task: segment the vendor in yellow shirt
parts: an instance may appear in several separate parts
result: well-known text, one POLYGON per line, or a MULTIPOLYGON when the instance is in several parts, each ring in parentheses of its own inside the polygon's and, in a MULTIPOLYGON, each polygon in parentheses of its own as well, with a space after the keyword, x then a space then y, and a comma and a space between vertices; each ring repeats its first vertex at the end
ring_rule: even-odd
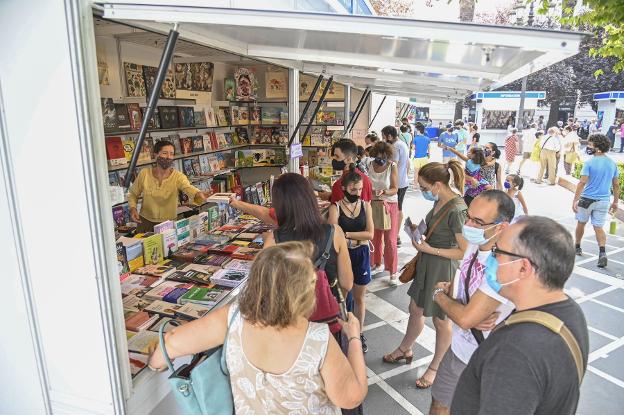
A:
POLYGON ((154 167, 141 170, 130 189, 128 195, 131 219, 138 224, 137 232, 152 232, 154 225, 167 220, 177 220, 178 192, 181 191, 197 204, 201 204, 211 194, 201 191, 190 183, 187 176, 173 168, 175 148, 170 141, 158 141, 153 148, 156 156, 156 163, 154 167), (137 202, 140 197, 143 197, 141 211, 137 211, 137 202))

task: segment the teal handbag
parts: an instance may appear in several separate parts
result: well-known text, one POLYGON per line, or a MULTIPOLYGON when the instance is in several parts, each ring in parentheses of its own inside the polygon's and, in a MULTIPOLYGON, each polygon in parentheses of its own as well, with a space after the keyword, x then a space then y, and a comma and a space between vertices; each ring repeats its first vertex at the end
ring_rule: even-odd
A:
POLYGON ((184 414, 195 415, 232 415, 234 411, 234 406, 226 360, 227 340, 230 327, 239 312, 237 308, 228 324, 223 345, 195 355, 189 364, 185 364, 175 369, 166 351, 164 340, 164 329, 167 324, 179 326, 179 322, 172 320, 161 326, 159 332, 160 348, 170 371, 169 382, 178 405, 182 408, 184 414))

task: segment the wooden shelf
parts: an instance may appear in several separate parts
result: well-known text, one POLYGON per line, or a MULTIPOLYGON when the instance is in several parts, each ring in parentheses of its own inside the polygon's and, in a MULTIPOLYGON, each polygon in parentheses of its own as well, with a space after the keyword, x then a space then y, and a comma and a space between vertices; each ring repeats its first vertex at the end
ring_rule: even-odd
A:
MULTIPOLYGON (((147 130, 147 134, 153 133, 164 132, 187 131, 208 129, 223 128, 230 128, 236 126, 215 126, 211 127, 203 126, 197 127, 182 127, 171 129, 153 129, 147 130)), ((112 136, 127 135, 138 135, 140 131, 136 130, 122 130, 124 131, 110 132, 105 132, 106 137, 112 136)))

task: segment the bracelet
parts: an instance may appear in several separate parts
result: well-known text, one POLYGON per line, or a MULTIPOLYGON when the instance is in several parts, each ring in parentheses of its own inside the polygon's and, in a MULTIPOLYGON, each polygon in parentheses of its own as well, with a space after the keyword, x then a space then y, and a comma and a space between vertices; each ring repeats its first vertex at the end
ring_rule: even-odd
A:
POLYGON ((436 251, 436 256, 440 256, 440 250, 439 247, 436 251))
POLYGON ((358 336, 352 336, 354 337, 350 337, 348 340, 348 344, 350 344, 351 341, 355 339, 360 341, 361 343, 361 338, 358 336))
POLYGON ((435 302, 436 295, 440 293, 445 292, 445 289, 438 287, 439 288, 435 288, 433 292, 432 297, 433 302, 435 302))

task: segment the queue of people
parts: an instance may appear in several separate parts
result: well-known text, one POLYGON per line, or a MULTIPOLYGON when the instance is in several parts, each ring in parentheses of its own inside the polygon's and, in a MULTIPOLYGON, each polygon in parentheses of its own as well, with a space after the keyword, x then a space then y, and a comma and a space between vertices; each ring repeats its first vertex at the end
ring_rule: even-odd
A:
MULTIPOLYGON (((435 334, 435 355, 415 384, 418 389, 432 389, 430 414, 527 413, 574 414, 578 402, 579 388, 588 358, 588 332, 581 308, 562 291, 571 273, 586 221, 592 220, 600 250, 599 264, 607 265, 603 227, 606 212, 618 204, 617 168, 605 155, 611 144, 608 138, 597 134, 589 138, 588 153, 594 157, 585 164, 573 205, 578 221, 575 244, 570 234, 552 219, 530 216, 522 191, 525 181, 519 173, 525 160, 534 159, 533 147, 539 148, 541 169, 536 181, 546 172, 554 182, 556 151, 563 150, 565 163, 579 155, 578 136, 564 140, 552 128, 544 138, 536 131, 526 133, 536 139, 524 148, 523 161, 515 174, 502 175, 501 152, 495 143, 480 144, 477 127, 449 124, 440 145, 444 155, 444 163, 431 161, 431 140, 424 135, 424 126, 416 124, 407 144, 406 127, 388 126, 366 136, 366 148, 360 148, 350 139, 341 139, 332 146, 332 168, 342 174, 328 193, 315 194, 307 178, 290 172, 280 176, 272 187, 272 208, 249 204, 232 198, 231 206, 277 227, 264 235, 265 248, 255 260, 238 302, 171 331, 165 338, 170 357, 188 355, 227 343, 227 359, 236 413, 292 413, 362 414, 368 386, 364 354, 369 350, 363 333, 367 287, 375 271, 387 271, 390 285, 399 285, 398 247, 409 169, 414 168, 414 181, 425 201, 433 204, 425 218, 426 237, 410 241, 417 251, 412 275, 408 275, 409 317, 404 337, 396 348, 382 357, 387 364, 413 363, 413 346, 423 331, 426 317, 432 317, 435 334), (317 197, 332 201, 326 219, 318 212, 317 197), (562 325, 570 334, 565 342, 544 321, 562 325), (341 315, 335 307, 345 299, 348 315, 341 315), (612 188, 615 202, 608 202, 612 188)), ((150 367, 159 371, 167 366, 158 350, 150 357, 150 367)), ((179 179, 178 189, 197 199, 207 197, 179 179)), ((132 192, 135 198, 151 194, 150 186, 138 183, 132 192)), ((165 163, 159 163, 150 178, 164 180, 165 163)), ((161 219, 144 206, 139 219, 161 219)), ((507 169, 511 162, 506 148, 507 169)))

